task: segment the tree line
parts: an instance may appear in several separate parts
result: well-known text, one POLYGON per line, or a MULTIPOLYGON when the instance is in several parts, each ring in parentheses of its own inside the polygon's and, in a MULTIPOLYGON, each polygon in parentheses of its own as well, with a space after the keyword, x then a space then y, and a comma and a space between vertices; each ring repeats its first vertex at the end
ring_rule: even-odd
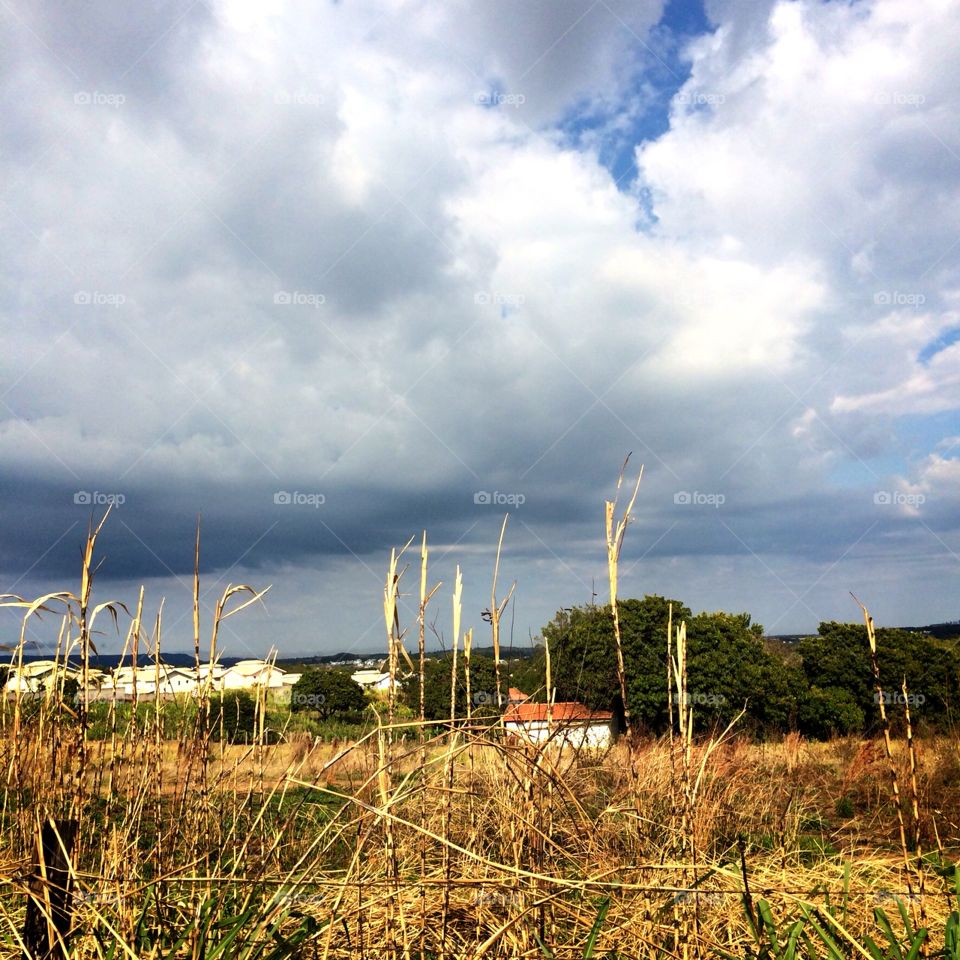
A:
MULTIPOLYGON (((852 734, 867 735, 879 729, 880 715, 865 625, 823 621, 814 635, 789 644, 769 639, 748 613, 703 612, 696 615, 680 601, 652 595, 618 602, 630 722, 642 734, 660 735, 669 728, 666 662, 668 623, 686 622, 689 702, 699 732, 721 727, 739 717, 738 727, 761 739, 794 731, 815 739, 852 734)), ((506 702, 511 686, 539 701, 546 700, 546 657, 548 647, 556 701, 580 701, 594 709, 624 713, 619 691, 611 606, 587 605, 560 610, 543 629, 533 657, 511 660, 501 666, 501 699, 506 702)), ((960 679, 959 639, 900 629, 878 628, 876 634, 883 698, 895 733, 902 731, 907 706, 916 732, 951 731, 959 713, 956 697, 960 679)), ((360 689, 345 675, 331 669, 308 670, 293 690, 292 707, 323 719, 361 719, 366 701, 360 689)), ((470 661, 469 690, 465 660, 460 653, 454 687, 457 717, 496 717, 499 712, 493 659, 475 654, 470 661)), ((444 722, 451 717, 451 656, 429 658, 425 664, 425 719, 444 722)), ((407 718, 419 714, 419 676, 401 678, 398 707, 407 718)))
MULTIPOLYGON (((817 634, 789 645, 765 639, 763 628, 746 613, 700 613, 694 616, 683 602, 650 595, 618 602, 631 722, 641 731, 658 734, 668 729, 667 658, 667 623, 686 623, 688 662, 688 695, 699 730, 730 722, 743 711, 740 724, 759 737, 795 731, 819 740, 835 734, 870 734, 880 723, 878 696, 874 685, 866 627, 859 623, 821 622, 817 634)), ((545 698, 545 645, 549 644, 552 678, 558 700, 579 700, 596 709, 619 708, 611 692, 619 689, 611 608, 589 605, 561 610, 542 631, 543 648, 514 675, 513 683, 536 688, 538 700, 545 698)), ((878 628, 876 634, 883 699, 894 727, 902 727, 906 705, 916 729, 951 730, 959 708, 956 699, 960 669, 956 638, 935 637, 915 631, 878 628)))

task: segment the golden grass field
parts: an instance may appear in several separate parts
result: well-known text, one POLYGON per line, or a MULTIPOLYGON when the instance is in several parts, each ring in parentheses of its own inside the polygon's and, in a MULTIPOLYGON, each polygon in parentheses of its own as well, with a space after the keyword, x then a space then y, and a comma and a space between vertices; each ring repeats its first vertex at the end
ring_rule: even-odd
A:
MULTIPOLYGON (((3 768, 0 845, 0 951, 9 956, 119 958, 520 958, 863 957, 873 960, 928 956, 960 957, 956 859, 960 853, 960 755, 956 738, 892 741, 885 721, 882 739, 809 743, 794 734, 772 743, 752 743, 732 727, 695 738, 691 713, 678 712, 669 738, 622 740, 604 753, 507 741, 498 721, 455 715, 439 726, 420 720, 399 722, 395 682, 361 738, 331 746, 299 733, 269 743, 261 722, 250 746, 231 745, 213 729, 207 692, 176 740, 165 737, 161 704, 122 725, 112 704, 100 739, 91 739, 86 705, 53 688, 40 700, 3 701, 0 713, 0 762, 3 768), (40 857, 44 824, 59 831, 40 857), (36 930, 24 933, 28 905, 36 930)), ((119 618, 120 607, 91 601, 93 554, 99 527, 88 538, 79 593, 2 601, 22 610, 24 626, 40 611, 60 617, 58 655, 80 657, 86 670, 96 620, 119 618)), ((392 555, 383 593, 391 681, 408 658, 396 614, 399 554, 392 555)), ((160 656, 161 619, 146 627, 142 593, 131 614, 124 649, 160 656)), ((665 682, 687 704, 685 627, 671 628, 665 682)), ((247 587, 229 587, 216 607, 207 660, 216 662, 220 622, 262 595, 247 587)), ((616 611, 616 568, 627 517, 615 523, 613 504, 607 506, 611 601, 616 611)), ((419 665, 421 681, 428 570, 425 538, 421 549, 419 665)), ((454 589, 452 683, 457 683, 461 582, 454 589)), ((495 652, 500 614, 495 572, 490 607, 495 652)), ((200 661, 199 574, 195 573, 195 647, 200 661)), ((552 690, 548 654, 544 687, 552 690)), ((473 631, 461 635, 468 654, 473 631)))

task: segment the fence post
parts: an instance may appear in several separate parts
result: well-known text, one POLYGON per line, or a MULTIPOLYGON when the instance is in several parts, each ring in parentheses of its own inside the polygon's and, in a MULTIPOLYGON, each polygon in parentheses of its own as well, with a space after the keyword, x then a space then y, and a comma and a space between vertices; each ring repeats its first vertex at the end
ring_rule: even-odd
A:
POLYGON ((78 828, 78 820, 48 818, 39 830, 32 872, 28 882, 27 906, 23 934, 25 960, 66 960, 66 948, 72 921, 72 877, 70 867, 70 859, 78 828))

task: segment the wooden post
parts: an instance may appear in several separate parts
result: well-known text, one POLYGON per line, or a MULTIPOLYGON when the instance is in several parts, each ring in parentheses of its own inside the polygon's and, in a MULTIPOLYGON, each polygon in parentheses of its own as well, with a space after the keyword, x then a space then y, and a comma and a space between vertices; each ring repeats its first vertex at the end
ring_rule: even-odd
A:
POLYGON ((66 948, 71 929, 72 913, 72 878, 70 868, 70 859, 78 828, 78 821, 73 819, 47 819, 40 829, 32 874, 28 883, 29 889, 23 935, 25 960, 66 960, 66 948))

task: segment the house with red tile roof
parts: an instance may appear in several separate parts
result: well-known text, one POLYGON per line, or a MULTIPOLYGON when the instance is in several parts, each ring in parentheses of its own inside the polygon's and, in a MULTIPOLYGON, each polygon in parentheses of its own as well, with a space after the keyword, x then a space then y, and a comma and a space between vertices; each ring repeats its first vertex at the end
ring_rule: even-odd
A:
POLYGON ((616 733, 616 723, 612 711, 592 710, 580 702, 556 702, 552 704, 530 702, 528 696, 512 687, 509 692, 509 704, 503 716, 503 723, 507 734, 519 740, 537 744, 552 742, 577 748, 605 749, 613 743, 616 733))

